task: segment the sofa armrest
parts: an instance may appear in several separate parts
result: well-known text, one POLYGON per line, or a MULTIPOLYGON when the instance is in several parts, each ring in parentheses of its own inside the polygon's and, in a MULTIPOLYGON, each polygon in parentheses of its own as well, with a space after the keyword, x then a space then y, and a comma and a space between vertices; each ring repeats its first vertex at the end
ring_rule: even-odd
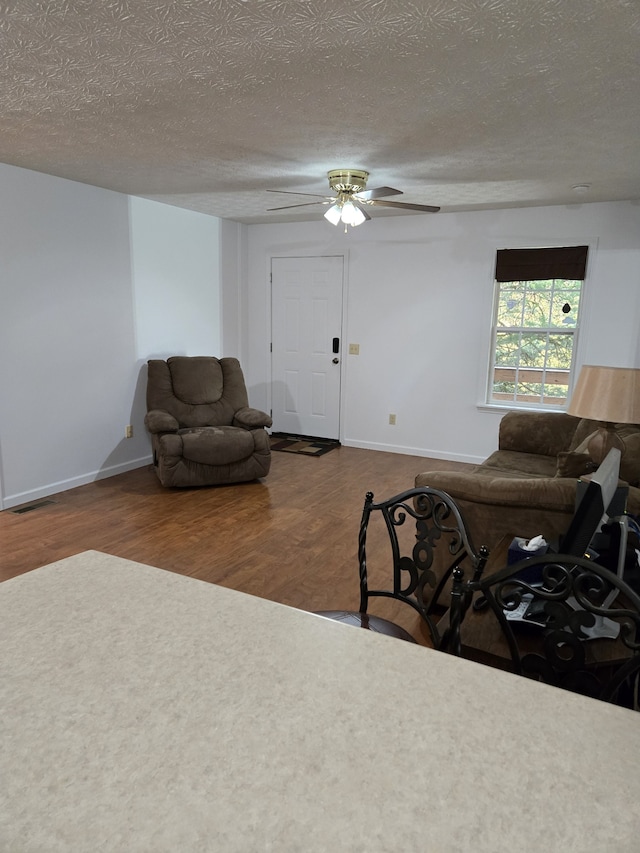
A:
POLYGON ((167 432, 176 432, 179 428, 179 424, 175 417, 163 410, 150 410, 145 416, 145 424, 150 433, 157 434, 167 432))
POLYGON ((262 427, 272 427, 272 418, 265 412, 249 407, 243 407, 235 412, 232 425, 246 429, 254 429, 262 427))
POLYGON ((575 478, 512 478, 474 473, 437 471, 419 474, 415 479, 415 486, 427 485, 446 492, 455 500, 484 504, 500 507, 522 507, 573 513, 575 505, 577 482, 575 478))
POLYGON ((428 485, 448 493, 457 504, 472 542, 494 549, 505 536, 520 536, 528 538, 541 534, 551 543, 566 532, 574 513, 577 480, 568 478, 529 478, 507 477, 495 476, 490 473, 436 471, 419 474, 416 478, 416 486, 428 485))
POLYGON ((580 421, 576 417, 560 412, 508 412, 501 420, 499 428, 499 449, 556 457, 558 453, 569 450, 572 438, 580 421))

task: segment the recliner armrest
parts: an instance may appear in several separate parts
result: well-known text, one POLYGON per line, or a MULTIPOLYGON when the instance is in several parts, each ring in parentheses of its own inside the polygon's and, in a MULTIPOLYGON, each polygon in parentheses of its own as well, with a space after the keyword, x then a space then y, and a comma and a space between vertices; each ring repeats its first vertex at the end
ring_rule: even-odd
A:
POLYGON ((266 413, 251 407, 243 407, 235 412, 232 425, 246 429, 254 429, 262 427, 272 427, 272 418, 266 413))
POLYGON ((168 412, 161 410, 150 410, 145 416, 145 424, 150 433, 155 434, 170 432, 176 432, 179 428, 179 424, 175 417, 168 412))

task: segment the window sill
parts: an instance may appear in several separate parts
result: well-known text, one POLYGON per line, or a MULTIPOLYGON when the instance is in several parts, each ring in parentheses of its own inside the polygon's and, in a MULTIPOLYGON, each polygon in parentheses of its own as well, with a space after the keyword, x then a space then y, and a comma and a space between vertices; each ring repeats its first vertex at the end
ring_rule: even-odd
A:
POLYGON ((566 413, 566 407, 546 407, 542 406, 508 405, 496 403, 479 403, 476 407, 478 412, 485 413, 505 413, 513 411, 519 412, 520 411, 528 412, 547 413, 551 412, 566 413))

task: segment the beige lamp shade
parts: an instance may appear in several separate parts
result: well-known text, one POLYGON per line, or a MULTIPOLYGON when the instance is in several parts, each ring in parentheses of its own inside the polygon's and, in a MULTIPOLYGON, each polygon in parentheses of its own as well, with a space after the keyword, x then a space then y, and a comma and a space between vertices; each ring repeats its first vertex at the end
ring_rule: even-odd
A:
POLYGON ((567 411, 574 416, 614 423, 640 423, 640 369, 585 365, 582 368, 567 411))
POLYGON ((616 433, 613 425, 617 423, 640 423, 640 369, 586 365, 582 368, 567 410, 569 414, 582 418, 603 421, 608 425, 595 434, 588 448, 589 454, 596 463, 601 463, 610 449, 615 446, 624 452, 624 442, 616 433))

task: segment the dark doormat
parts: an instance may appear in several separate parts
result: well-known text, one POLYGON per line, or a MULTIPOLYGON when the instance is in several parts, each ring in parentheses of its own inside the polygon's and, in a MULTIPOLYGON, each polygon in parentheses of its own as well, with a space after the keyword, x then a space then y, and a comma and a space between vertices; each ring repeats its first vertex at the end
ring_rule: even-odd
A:
POLYGON ((340 446, 340 442, 337 440, 318 438, 281 433, 271 433, 270 438, 271 450, 276 451, 281 451, 315 457, 319 457, 340 446))

